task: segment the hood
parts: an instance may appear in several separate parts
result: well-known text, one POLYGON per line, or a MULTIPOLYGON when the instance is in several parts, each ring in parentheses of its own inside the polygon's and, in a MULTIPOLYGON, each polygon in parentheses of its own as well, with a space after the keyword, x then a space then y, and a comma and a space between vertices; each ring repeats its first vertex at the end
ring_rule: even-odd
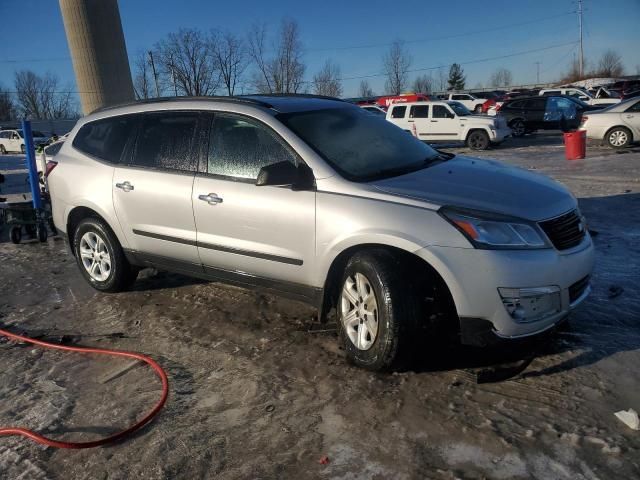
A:
POLYGON ((577 202, 570 192, 561 184, 546 176, 498 162, 462 156, 457 156, 452 159, 428 168, 400 176, 372 182, 373 186, 386 193, 430 202, 435 204, 462 207, 490 212, 495 212, 535 221, 547 219, 566 212, 576 207, 577 202))

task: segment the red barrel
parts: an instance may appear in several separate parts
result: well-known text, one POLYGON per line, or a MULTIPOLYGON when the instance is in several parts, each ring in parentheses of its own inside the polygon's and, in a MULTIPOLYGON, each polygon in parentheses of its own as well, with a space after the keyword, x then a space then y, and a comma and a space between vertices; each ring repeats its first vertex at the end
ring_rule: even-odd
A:
POLYGON ((569 160, 583 159, 586 155, 586 130, 580 130, 572 132, 564 133, 564 142, 566 159, 569 160))

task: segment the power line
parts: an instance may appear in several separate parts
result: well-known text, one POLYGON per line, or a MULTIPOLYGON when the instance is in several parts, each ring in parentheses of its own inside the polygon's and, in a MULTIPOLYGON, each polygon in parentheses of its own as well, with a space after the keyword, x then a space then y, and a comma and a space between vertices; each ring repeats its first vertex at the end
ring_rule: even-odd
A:
MULTIPOLYGON (((577 41, 552 45, 535 49, 526 50, 498 56, 460 62, 455 62, 460 65, 467 65, 508 58, 544 51, 569 45, 573 47, 569 53, 573 51, 578 43, 577 41)), ((381 77, 387 74, 383 72, 378 73, 344 77, 337 79, 340 81, 345 81, 381 77)), ((428 67, 424 67, 407 70, 407 73, 413 73, 440 69, 449 67, 453 64, 449 64, 445 65, 441 65, 428 67)), ((96 93, 93 91, 55 91, 54 94, 67 94, 72 93, 76 94, 91 93, 96 93)), ((314 82, 312 80, 308 80, 300 82, 307 85, 314 82)), ((6 90, 3 92, 15 94, 19 92, 6 90)))
MULTIPOLYGON (((558 14, 518 23, 514 23, 481 30, 469 31, 448 35, 403 41, 406 44, 430 42, 455 38, 508 29, 521 26, 528 25, 548 20, 575 14, 575 10, 558 14)), ((305 50, 309 52, 316 51, 340 51, 356 49, 364 49, 384 47, 392 45, 393 42, 337 47, 309 48, 305 50)))

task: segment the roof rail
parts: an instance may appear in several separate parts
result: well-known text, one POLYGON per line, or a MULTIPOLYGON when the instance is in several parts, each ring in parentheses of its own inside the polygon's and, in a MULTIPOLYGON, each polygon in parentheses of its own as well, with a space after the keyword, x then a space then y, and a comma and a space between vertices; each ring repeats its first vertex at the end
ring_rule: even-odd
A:
POLYGON ((91 112, 91 114, 107 111, 118 108, 129 106, 150 104, 168 102, 192 101, 196 100, 203 101, 219 101, 233 103, 242 103, 251 104, 268 108, 272 108, 273 106, 267 102, 247 96, 181 96, 177 97, 160 97, 134 101, 135 102, 127 102, 115 105, 101 107, 91 112))
POLYGON ((304 98, 310 98, 330 100, 345 102, 345 100, 336 97, 321 95, 302 93, 267 93, 263 94, 252 94, 244 95, 238 98, 264 97, 280 97, 287 98, 285 97, 304 98))

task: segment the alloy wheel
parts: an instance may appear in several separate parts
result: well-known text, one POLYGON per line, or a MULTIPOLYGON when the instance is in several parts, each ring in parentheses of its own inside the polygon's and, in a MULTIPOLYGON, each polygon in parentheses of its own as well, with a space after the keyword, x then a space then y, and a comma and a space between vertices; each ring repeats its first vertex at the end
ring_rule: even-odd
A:
POLYGON ((105 242, 99 235, 91 231, 84 234, 81 239, 79 247, 82 263, 91 278, 97 281, 103 282, 107 280, 112 271, 111 266, 111 258, 105 242))
POLYGON ((626 132, 622 130, 616 130, 609 135, 609 143, 616 147, 620 147, 625 145, 628 141, 628 136, 626 132))
POLYGON ((521 121, 517 121, 512 124, 511 128, 513 132, 513 135, 517 137, 524 135, 525 131, 525 129, 524 122, 521 121))
POLYGON ((341 297, 341 320, 345 331, 350 340, 356 348, 363 351, 371 348, 375 341, 378 334, 378 323, 379 319, 377 302, 374 290, 366 276, 360 273, 355 273, 347 278, 343 286, 341 297))

